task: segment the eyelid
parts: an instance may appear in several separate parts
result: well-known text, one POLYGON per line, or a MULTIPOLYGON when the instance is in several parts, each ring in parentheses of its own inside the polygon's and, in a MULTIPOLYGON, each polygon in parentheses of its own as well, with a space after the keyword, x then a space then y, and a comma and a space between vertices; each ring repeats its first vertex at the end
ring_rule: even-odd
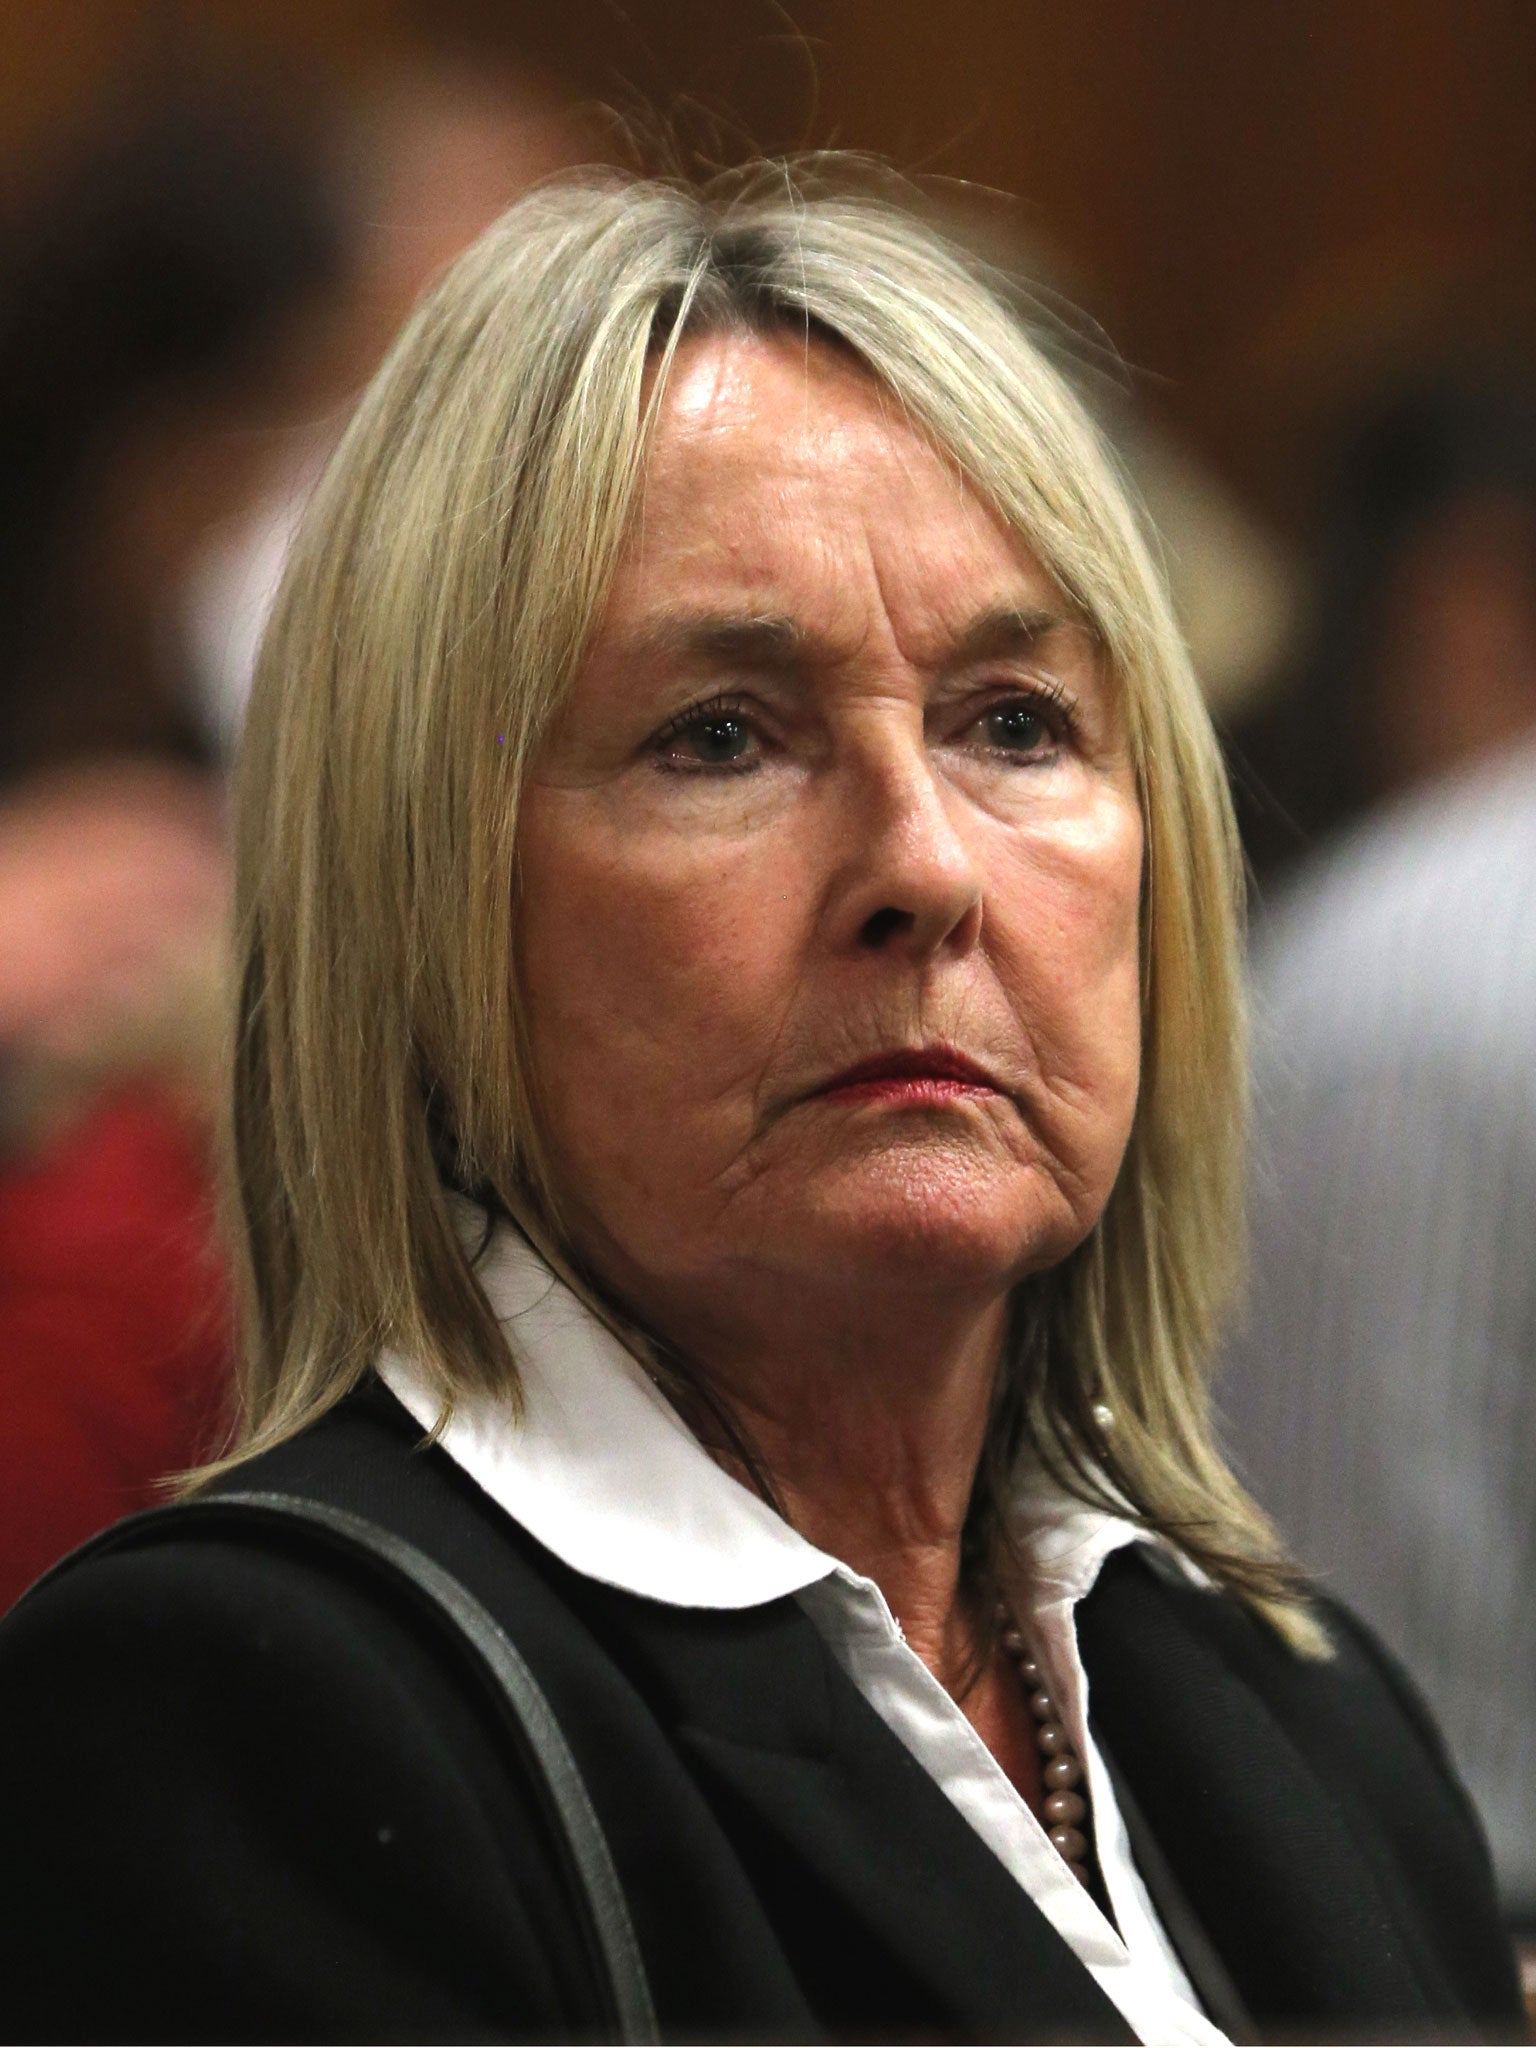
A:
POLYGON ((1078 699, 1054 677, 1040 675, 1029 677, 1013 677, 982 685, 971 697, 965 708, 969 725, 1012 703, 1027 703, 1053 720, 1061 736, 1074 737, 1080 729, 1080 707, 1078 699))
POLYGON ((718 693, 707 698, 688 703, 672 714, 647 742, 648 749, 660 750, 685 731, 713 719, 738 718, 757 727, 760 715, 755 707, 743 698, 729 693, 718 693))
POLYGON ((1075 718, 1077 711, 1077 700, 1056 677, 1048 675, 1038 675, 1012 685, 1004 685, 1004 694, 1016 694, 1030 698, 1043 699, 1065 716, 1075 718))

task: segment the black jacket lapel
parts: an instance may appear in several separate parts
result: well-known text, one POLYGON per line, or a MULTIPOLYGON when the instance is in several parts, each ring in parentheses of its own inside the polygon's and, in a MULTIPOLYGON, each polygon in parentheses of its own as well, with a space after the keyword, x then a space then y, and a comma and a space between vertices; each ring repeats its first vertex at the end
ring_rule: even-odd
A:
POLYGON ((1125 2042, 1134 2039, 1121 2015, 1043 1915, 856 1690, 793 1602, 779 1602, 734 1637, 726 1682, 698 1687, 675 1737, 716 1799, 731 1808, 735 1839, 774 1863, 773 1882, 780 1896, 797 1888, 808 1912, 823 1911, 827 1893, 886 1955, 882 1968, 893 1990, 889 2026, 897 2033, 985 2040, 1125 2042), (800 1724, 764 1725, 774 1698, 799 1701, 800 1724), (805 1724, 805 1701, 826 1703, 820 1727, 805 1724))
POLYGON ((399 1460, 420 1434, 391 1397, 380 1393, 331 1425, 352 1454, 338 1459, 318 1431, 270 1456, 255 1478, 321 1496, 385 1522, 452 1569, 505 1626, 543 1684, 578 1759, 626 1882, 663 2020, 690 2037, 718 2038, 721 1972, 758 1969, 734 2004, 757 2011, 763 2038, 1126 2042, 1134 2038, 1090 1974, 851 1684, 795 1600, 729 1613, 678 1608, 607 1587, 562 1565, 496 1509, 438 1447, 399 1460), (684 1993, 702 1977, 714 2004, 684 1993))
POLYGON ((1079 1612, 1080 1643, 1090 1686, 1090 1710, 1167 1858, 1250 2010, 1264 2023, 1311 2025, 1326 2039, 1396 2028, 1444 2039, 1447 2022, 1463 2037, 1508 2011, 1508 1965, 1481 1931, 1497 1924, 1483 1853, 1463 1798, 1349 1630, 1328 1662, 1302 1660, 1228 1599, 1198 1589, 1144 1545, 1111 1559, 1079 1612))

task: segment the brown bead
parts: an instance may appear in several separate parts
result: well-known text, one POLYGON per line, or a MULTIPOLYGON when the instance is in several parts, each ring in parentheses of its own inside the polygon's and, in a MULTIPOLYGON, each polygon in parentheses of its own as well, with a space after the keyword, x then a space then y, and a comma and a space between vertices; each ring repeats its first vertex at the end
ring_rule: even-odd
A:
POLYGON ((1048 1826, 1078 1826, 1086 1815, 1087 1808, 1085 1800, 1074 1791, 1065 1790, 1053 1793, 1044 1800, 1042 1811, 1048 1826))
POLYGON ((1023 1657, 1027 1648, 1024 1638, 1016 1626, 1010 1623, 1002 1627, 1001 1640, 1008 1653, 1017 1659, 1023 1657))
POLYGON ((1030 1711, 1038 1721, 1045 1722, 1056 1721, 1059 1717, 1055 1701, 1049 1693, 1042 1688, 1033 1693, 1029 1701, 1030 1711))
POLYGON ((1042 1675, 1039 1664, 1031 1656, 1019 1659, 1018 1668, 1020 1676, 1026 1686, 1033 1687, 1040 1685, 1042 1675))
POLYGON ((1075 1827, 1054 1827, 1048 1830, 1049 1839, 1060 1854, 1069 1862, 1082 1860, 1086 1855, 1088 1846, 1085 1836, 1075 1827))
POLYGON ((1069 1749, 1068 1735, 1060 1722, 1046 1721, 1036 1728, 1036 1744, 1044 1755, 1051 1758, 1069 1749))
POLYGON ((1064 1791, 1076 1785, 1082 1777, 1082 1766, 1075 1754, 1069 1751, 1054 1756, 1045 1765, 1042 1772, 1044 1783, 1053 1792, 1064 1791))
POLYGON ((1068 1859, 1066 1866, 1072 1875, 1087 1889, 1090 1884, 1090 1878, 1086 1866, 1080 1862, 1068 1859))

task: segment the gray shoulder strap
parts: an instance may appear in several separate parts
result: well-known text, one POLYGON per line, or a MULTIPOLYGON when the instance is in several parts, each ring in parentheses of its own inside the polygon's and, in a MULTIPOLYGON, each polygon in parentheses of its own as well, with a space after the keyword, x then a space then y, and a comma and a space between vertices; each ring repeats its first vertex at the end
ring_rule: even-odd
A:
POLYGON ((363 1517, 314 1500, 279 1493, 238 1492, 202 1496, 130 1517, 72 1554, 59 1571, 85 1557, 193 1526, 244 1533, 263 1529, 273 1538, 300 1534, 389 1584, 456 1645, 462 1664, 478 1679, 533 1786, 560 1859, 614 2041, 653 2044, 661 2038, 644 1966, 616 1868, 582 1776, 548 1701, 515 1645, 485 1608, 453 1576, 420 1549, 363 1517))

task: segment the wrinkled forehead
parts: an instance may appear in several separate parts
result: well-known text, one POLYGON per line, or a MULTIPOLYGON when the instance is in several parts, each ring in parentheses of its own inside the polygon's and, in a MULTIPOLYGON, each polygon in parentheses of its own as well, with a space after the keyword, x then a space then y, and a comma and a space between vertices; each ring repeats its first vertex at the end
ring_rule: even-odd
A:
POLYGON ((880 619, 906 657, 922 667, 1011 649, 1055 623, 1086 623, 1035 555, 853 354, 792 334, 733 332, 687 339, 679 348, 655 402, 641 483, 600 638, 620 637, 647 653, 669 644, 735 652, 765 666, 854 657, 880 619))

